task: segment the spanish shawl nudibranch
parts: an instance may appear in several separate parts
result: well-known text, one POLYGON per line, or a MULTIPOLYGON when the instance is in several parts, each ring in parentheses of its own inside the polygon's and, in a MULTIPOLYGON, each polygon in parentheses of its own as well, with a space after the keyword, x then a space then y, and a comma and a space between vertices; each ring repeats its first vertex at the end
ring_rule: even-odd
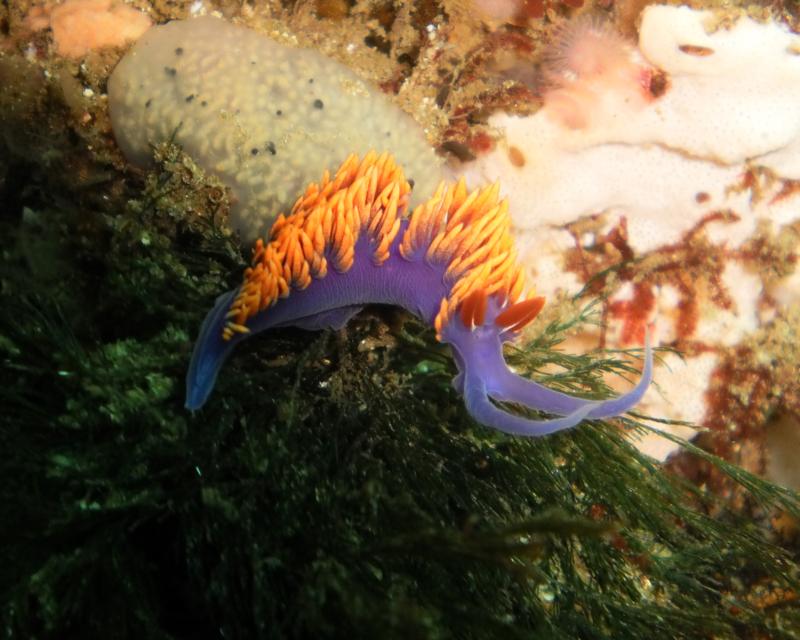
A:
POLYGON ((267 243, 258 239, 241 287, 220 296, 202 325, 187 376, 187 409, 199 409, 207 400, 221 366, 237 344, 250 335, 274 327, 293 326, 311 330, 341 327, 368 302, 399 305, 435 326, 439 340, 451 345, 459 371, 453 385, 464 397, 467 410, 478 422, 511 434, 540 436, 575 426, 584 419, 609 418, 627 411, 640 400, 651 380, 652 355, 648 344, 641 381, 629 392, 612 400, 596 401, 577 398, 547 388, 510 372, 503 358, 502 343, 513 339, 537 314, 545 301, 540 297, 520 299, 524 284, 522 269, 516 261, 506 201, 498 201, 499 188, 496 184, 468 193, 463 180, 450 186, 440 185, 433 197, 407 216, 407 203, 411 187, 390 154, 368 153, 362 161, 352 154, 331 179, 327 171, 319 184, 311 184, 294 205, 291 215, 277 217, 267 243), (536 421, 505 412, 493 404, 489 399, 516 402, 560 417, 536 421))

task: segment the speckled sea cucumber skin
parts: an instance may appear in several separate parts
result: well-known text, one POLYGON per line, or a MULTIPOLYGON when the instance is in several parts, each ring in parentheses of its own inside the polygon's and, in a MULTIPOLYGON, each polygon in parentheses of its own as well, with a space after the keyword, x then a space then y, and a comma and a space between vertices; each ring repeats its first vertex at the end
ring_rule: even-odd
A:
POLYGON ((428 144, 419 124, 348 68, 312 50, 287 47, 249 29, 208 16, 152 27, 130 50, 112 73, 108 87, 110 115, 115 136, 125 156, 135 165, 146 167, 152 160, 152 145, 172 138, 204 168, 215 173, 230 187, 236 200, 230 222, 246 242, 264 234, 277 214, 289 211, 297 194, 327 168, 337 166, 351 153, 363 154, 372 149, 389 151, 401 162, 414 186, 412 205, 429 197, 442 176, 440 161, 428 144))

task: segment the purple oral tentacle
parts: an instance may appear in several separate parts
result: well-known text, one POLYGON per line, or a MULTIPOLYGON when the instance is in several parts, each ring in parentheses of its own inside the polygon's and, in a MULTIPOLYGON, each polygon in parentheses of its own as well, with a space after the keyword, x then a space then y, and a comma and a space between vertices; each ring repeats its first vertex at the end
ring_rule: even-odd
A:
POLYGON ((650 340, 649 331, 645 331, 645 345, 644 366, 640 379, 637 384, 632 390, 617 397, 602 402, 590 412, 588 417, 597 419, 617 416, 628 411, 639 403, 649 387, 652 380, 653 360, 653 355, 650 340))
POLYGON ((522 377, 510 370, 500 352, 498 358, 490 363, 486 362, 482 366, 491 366, 491 373, 487 381, 487 394, 496 400, 514 402, 559 415, 568 415, 590 404, 598 404, 594 401, 575 397, 549 388, 543 385, 522 377))
POLYGON ((486 394, 495 400, 513 402, 549 413, 565 416, 569 416, 586 408, 592 409, 601 403, 568 395, 521 377, 510 370, 503 356, 501 334, 490 321, 487 325, 469 330, 459 323, 455 323, 447 329, 444 338, 452 346, 456 362, 461 372, 456 380, 458 384, 457 389, 462 392, 466 384, 466 377, 473 375, 478 376, 483 380, 486 394))
POLYGON ((645 363, 641 378, 632 390, 618 397, 603 401, 587 400, 556 391, 517 375, 509 369, 503 357, 501 335, 490 321, 483 326, 468 329, 457 322, 448 328, 444 337, 452 346, 459 373, 454 382, 455 386, 465 397, 470 414, 478 420, 509 433, 536 435, 543 435, 574 426, 583 419, 598 419, 618 416, 638 403, 650 384, 652 373, 652 353, 648 336, 645 347, 645 363), (562 418, 542 421, 531 420, 512 415, 493 405, 490 399, 514 402, 530 408, 562 416, 562 418))
POLYGON ((586 417, 596 419, 612 417, 628 411, 639 402, 647 390, 652 379, 652 350, 646 337, 644 366, 640 379, 635 387, 628 392, 614 398, 602 401, 592 401, 578 398, 550 389, 516 374, 507 368, 501 354, 490 363, 484 362, 483 367, 491 366, 491 376, 487 384, 487 393, 496 400, 510 401, 542 409, 548 412, 563 415, 570 414, 588 403, 595 405, 586 417))
POLYGON ((466 408, 472 417, 478 422, 512 435, 535 436, 543 436, 574 427, 584 420, 592 408, 593 403, 588 403, 566 416, 547 420, 533 420, 514 415, 504 411, 493 405, 489 399, 484 381, 480 376, 467 374, 465 377, 463 394, 466 408))

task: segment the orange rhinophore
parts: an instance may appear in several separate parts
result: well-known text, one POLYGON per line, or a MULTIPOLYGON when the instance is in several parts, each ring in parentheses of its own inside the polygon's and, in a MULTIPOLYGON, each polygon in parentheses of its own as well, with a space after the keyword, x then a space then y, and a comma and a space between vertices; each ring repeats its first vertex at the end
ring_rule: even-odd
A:
POLYGON ((539 313, 543 307, 545 302, 545 298, 540 296, 539 297, 529 298, 521 302, 515 304, 507 308, 498 315, 495 319, 495 324, 499 327, 512 331, 519 331, 532 321, 539 313))
POLYGON ((485 316, 487 304, 487 295, 485 289, 476 289, 468 296, 467 296, 461 306, 460 318, 465 327, 472 328, 483 324, 485 316))

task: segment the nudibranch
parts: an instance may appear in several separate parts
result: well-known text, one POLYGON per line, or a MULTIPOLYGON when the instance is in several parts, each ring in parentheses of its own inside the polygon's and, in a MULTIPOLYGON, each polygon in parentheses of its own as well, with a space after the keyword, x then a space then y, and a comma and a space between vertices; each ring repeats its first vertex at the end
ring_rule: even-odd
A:
POLYGON ((543 386, 511 372, 503 359, 502 344, 513 339, 539 312, 544 302, 542 297, 523 297, 524 279, 510 232, 510 220, 505 200, 499 200, 497 183, 468 193, 463 179, 452 185, 441 184, 431 198, 408 215, 409 183, 391 155, 369 152, 362 160, 351 154, 332 177, 326 171, 319 184, 311 184, 297 200, 289 216, 280 215, 273 224, 267 242, 257 240, 241 286, 220 296, 202 324, 187 376, 187 409, 198 409, 207 401, 221 366, 237 344, 249 336, 269 328, 291 326, 312 330, 341 327, 368 302, 401 306, 435 327, 438 339, 451 346, 459 372, 453 385, 463 395, 468 412, 480 423, 513 435, 540 436, 573 427, 583 420, 615 417, 637 404, 651 381, 652 355, 648 344, 641 379, 630 392, 604 402, 577 398, 543 386), (515 402, 559 417, 536 420, 515 415, 496 406, 491 400, 515 402))

